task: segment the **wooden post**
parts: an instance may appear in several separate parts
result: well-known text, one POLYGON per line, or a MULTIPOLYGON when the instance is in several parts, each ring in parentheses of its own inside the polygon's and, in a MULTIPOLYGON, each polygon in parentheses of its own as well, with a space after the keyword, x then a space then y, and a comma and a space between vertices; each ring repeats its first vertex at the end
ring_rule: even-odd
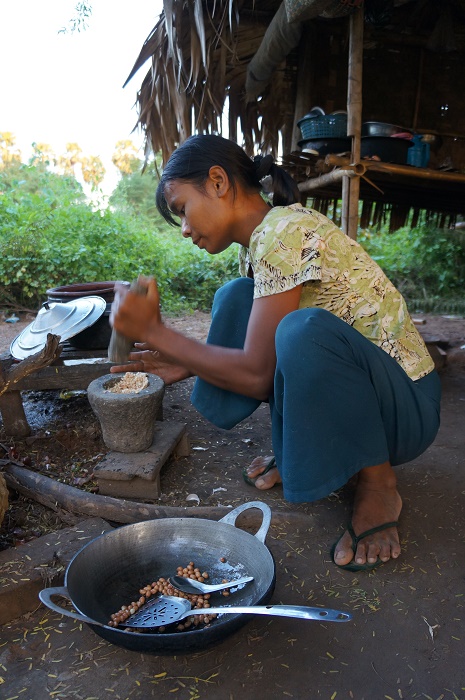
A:
POLYGON ((295 107, 294 108, 294 123, 292 131, 291 151, 297 150, 298 146, 298 141, 301 140, 301 134, 296 122, 308 112, 314 104, 311 104, 314 73, 317 62, 315 59, 315 53, 314 28, 310 23, 305 25, 299 45, 299 65, 297 77, 295 107))
MULTIPOLYGON (((350 29, 347 102, 348 120, 348 135, 352 138, 351 161, 352 165, 360 162, 360 157, 362 109, 362 81, 363 59, 363 38, 364 20, 363 9, 359 8, 350 14, 350 29)), ((360 185, 359 177, 344 178, 342 194, 343 198, 342 206, 343 216, 342 228, 349 237, 356 240, 358 225, 358 208, 360 185)))
POLYGON ((24 409, 20 391, 10 391, 0 396, 0 411, 3 421, 3 427, 6 435, 20 438, 29 436, 31 433, 31 429, 28 423, 24 409))
POLYGON ((412 127, 415 132, 418 122, 418 117, 420 101, 421 97, 423 76, 424 60, 424 50, 422 47, 420 50, 419 65, 417 83, 417 87, 415 99, 414 111, 412 121, 412 127))

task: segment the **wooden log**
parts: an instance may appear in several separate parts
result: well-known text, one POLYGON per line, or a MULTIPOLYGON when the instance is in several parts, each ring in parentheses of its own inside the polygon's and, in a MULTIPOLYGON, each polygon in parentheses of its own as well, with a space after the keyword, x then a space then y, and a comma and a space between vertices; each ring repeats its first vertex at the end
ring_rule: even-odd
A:
MULTIPOLYGON (((161 518, 202 518, 216 520, 223 518, 232 508, 228 506, 182 507, 159 506, 89 493, 56 481, 48 477, 33 472, 11 461, 4 468, 4 478, 9 488, 13 489, 59 514, 64 521, 73 519, 65 512, 94 517, 100 517, 111 522, 126 524, 161 518)), ((240 515, 240 527, 259 528, 262 518, 255 508, 240 515)), ((299 512, 286 511, 272 514, 272 524, 288 523, 294 519, 298 521, 303 517, 299 512)))
POLYGON ((9 488, 13 489, 51 509, 57 513, 65 510, 76 514, 102 518, 119 523, 130 523, 165 517, 198 517, 221 518, 230 510, 225 507, 188 507, 184 508, 159 506, 85 492, 10 462, 4 469, 4 476, 9 488))

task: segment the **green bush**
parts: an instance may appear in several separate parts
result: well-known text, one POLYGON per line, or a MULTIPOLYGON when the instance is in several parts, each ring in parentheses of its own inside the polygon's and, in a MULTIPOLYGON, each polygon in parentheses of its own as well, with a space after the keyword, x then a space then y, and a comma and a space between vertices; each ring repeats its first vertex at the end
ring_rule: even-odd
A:
POLYGON ((405 227, 393 233, 382 232, 376 233, 362 232, 358 240, 368 252, 378 263, 404 296, 413 310, 451 312, 465 312, 465 303, 463 299, 463 290, 465 286, 465 234, 458 230, 439 228, 426 225, 412 229, 405 227))
MULTIPOLYGON (((220 255, 211 256, 182 238, 180 229, 168 226, 152 209, 153 194, 156 184, 154 172, 144 176, 134 174, 121 183, 107 210, 97 212, 86 202, 81 186, 72 178, 55 175, 42 166, 16 166, 0 171, 0 307, 21 307, 36 310, 46 298, 47 288, 73 283, 123 279, 131 281, 140 274, 156 276, 159 285, 163 312, 171 314, 196 309, 209 310, 217 288, 237 275, 237 249, 234 245, 220 255)), ((452 230, 438 229, 425 225, 411 229, 406 227, 394 233, 361 233, 359 240, 405 296, 412 311, 431 311, 465 313, 465 304, 462 291, 465 286, 465 233, 452 230)))
POLYGON ((172 313, 189 309, 209 310, 215 289, 226 281, 237 275, 237 251, 231 249, 220 255, 213 257, 198 249, 180 236, 180 230, 165 226, 164 230, 157 230, 142 217, 142 225, 131 212, 93 211, 90 205, 79 202, 73 194, 67 197, 21 190, 16 186, 0 194, 0 305, 7 306, 13 303, 26 308, 37 309, 46 298, 46 290, 51 287, 81 282, 121 279, 131 280, 141 274, 154 275, 158 281, 164 311, 172 313))

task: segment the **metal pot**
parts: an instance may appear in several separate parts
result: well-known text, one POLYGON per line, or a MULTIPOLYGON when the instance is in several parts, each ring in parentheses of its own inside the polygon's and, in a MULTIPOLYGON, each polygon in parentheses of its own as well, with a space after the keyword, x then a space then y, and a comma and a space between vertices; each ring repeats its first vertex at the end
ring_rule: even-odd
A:
MULTIPOLYGON (((239 613, 217 618, 207 627, 180 632, 152 633, 140 633, 107 626, 110 615, 139 594, 139 589, 152 581, 175 574, 179 564, 184 566, 191 560, 209 572, 212 583, 247 575, 253 576, 254 580, 242 589, 234 593, 234 604, 247 606, 268 603, 274 590, 276 577, 274 559, 264 543, 271 520, 271 510, 265 503, 251 502, 236 508, 219 521, 193 518, 173 518, 154 520, 124 526, 96 538, 82 548, 74 557, 67 568, 64 587, 43 589, 39 595, 42 602, 53 610, 88 624, 95 633, 112 643, 132 650, 162 653, 196 650, 222 640, 248 622, 253 616, 239 613), (239 513, 252 508, 259 508, 264 516, 259 531, 253 535, 234 526, 239 513), (56 594, 70 600, 77 613, 57 605, 51 599, 56 594)), ((211 596, 210 604, 223 605, 225 600, 219 592, 211 596)))
POLYGON ((412 145, 412 141, 401 138, 385 137, 361 137, 361 158, 368 158, 377 157, 382 161, 388 163, 407 164, 408 150, 412 145))
MULTIPOLYGON (((102 282, 92 282, 78 283, 56 287, 47 290, 47 297, 48 301, 59 302, 67 302, 71 300, 94 295, 100 296, 107 302, 105 312, 94 324, 78 334, 69 339, 69 343, 74 347, 83 350, 104 349, 108 348, 112 331, 109 320, 111 309, 111 304, 114 299, 116 281, 104 281, 102 282)), ((130 282, 120 282, 128 286, 130 282)))
MULTIPOLYGON (((96 295, 102 297, 106 302, 111 304, 114 298, 116 281, 105 281, 101 282, 92 282, 78 283, 51 288, 46 291, 47 297, 49 301, 53 301, 66 302, 72 299, 96 295)), ((129 282, 121 282, 125 284, 129 286, 129 282)))
POLYGON ((347 137, 340 137, 338 138, 331 138, 312 140, 302 140, 298 142, 298 146, 303 150, 316 151, 318 155, 322 157, 330 153, 334 154, 351 151, 351 138, 347 137))
POLYGON ((372 121, 362 123, 361 136, 389 137, 399 133, 406 132, 411 132, 403 127, 387 123, 378 122, 372 121))
POLYGON ((76 348, 84 350, 103 349, 108 348, 110 341, 112 329, 109 321, 111 310, 111 303, 107 303, 103 314, 93 325, 68 340, 70 345, 76 348))

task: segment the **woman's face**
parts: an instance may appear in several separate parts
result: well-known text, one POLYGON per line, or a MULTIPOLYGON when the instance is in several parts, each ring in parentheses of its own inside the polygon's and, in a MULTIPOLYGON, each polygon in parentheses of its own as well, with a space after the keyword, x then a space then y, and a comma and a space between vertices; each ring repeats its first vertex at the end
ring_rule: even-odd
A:
POLYGON ((231 208, 228 204, 230 198, 220 196, 220 189, 222 184, 208 178, 202 191, 195 185, 178 180, 169 181, 164 187, 164 195, 171 212, 180 219, 182 234, 185 238, 191 238, 193 244, 211 254, 216 254, 221 252, 234 242, 231 235, 231 208))

